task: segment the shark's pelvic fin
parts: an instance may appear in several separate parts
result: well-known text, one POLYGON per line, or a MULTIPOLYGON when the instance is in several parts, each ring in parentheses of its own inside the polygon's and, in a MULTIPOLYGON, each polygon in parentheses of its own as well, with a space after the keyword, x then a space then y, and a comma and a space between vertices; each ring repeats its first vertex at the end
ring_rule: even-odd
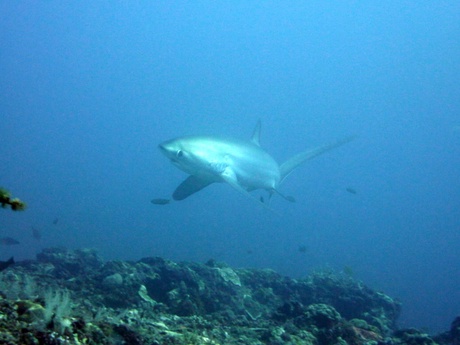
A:
POLYGON ((261 124, 261 120, 259 119, 254 130, 252 135, 251 140, 255 145, 260 146, 260 138, 261 124))
POLYGON ((271 211, 273 211, 274 210, 270 208, 268 204, 264 203, 261 199, 259 199, 250 193, 244 188, 239 184, 237 178, 235 174, 231 169, 227 168, 226 168, 224 172, 221 174, 222 179, 236 190, 250 199, 254 200, 255 201, 260 205, 265 208, 271 211))
POLYGON ((191 175, 183 181, 176 189, 173 194, 173 200, 183 200, 193 194, 201 190, 215 181, 205 180, 207 179, 202 179, 196 176, 191 175))
POLYGON ((280 166, 280 183, 296 168, 304 162, 324 153, 347 143, 351 141, 357 137, 355 136, 351 136, 341 140, 322 146, 312 149, 305 151, 294 156, 289 159, 280 166))
MULTIPOLYGON (((293 196, 285 195, 279 191, 275 189, 274 190, 275 192, 283 198, 288 201, 293 203, 297 201, 295 199, 293 196)), ((271 193, 270 196, 271 197, 273 193, 271 193)))

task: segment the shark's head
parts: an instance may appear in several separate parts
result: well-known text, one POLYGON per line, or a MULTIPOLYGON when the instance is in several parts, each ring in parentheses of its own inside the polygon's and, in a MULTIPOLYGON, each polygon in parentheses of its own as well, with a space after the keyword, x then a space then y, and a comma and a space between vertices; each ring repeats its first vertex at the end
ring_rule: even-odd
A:
POLYGON ((206 147, 201 138, 197 137, 183 137, 162 142, 159 146, 161 151, 175 166, 191 175, 196 175, 206 173, 202 170, 207 166, 206 162, 209 151, 206 147))
POLYGON ((174 140, 169 140, 159 144, 159 148, 164 155, 169 159, 170 159, 172 163, 179 167, 180 167, 180 163, 184 160, 184 151, 180 140, 176 139, 172 139, 174 140))

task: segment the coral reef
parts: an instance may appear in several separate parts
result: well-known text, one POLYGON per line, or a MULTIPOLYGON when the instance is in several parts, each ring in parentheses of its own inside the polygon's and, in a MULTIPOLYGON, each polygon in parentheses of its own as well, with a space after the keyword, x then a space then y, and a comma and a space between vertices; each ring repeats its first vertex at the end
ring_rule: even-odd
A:
POLYGON ((377 344, 459 344, 459 322, 453 324, 451 331, 434 338, 416 330, 396 330, 396 323, 401 307, 399 302, 358 282, 349 276, 328 271, 318 271, 303 279, 290 279, 270 270, 238 269, 213 261, 204 264, 192 263, 178 263, 157 257, 144 258, 136 262, 118 261, 102 261, 94 250, 69 250, 58 248, 44 249, 35 260, 18 262, 0 273, 0 344, 20 345, 39 344, 152 344, 319 344, 377 344))

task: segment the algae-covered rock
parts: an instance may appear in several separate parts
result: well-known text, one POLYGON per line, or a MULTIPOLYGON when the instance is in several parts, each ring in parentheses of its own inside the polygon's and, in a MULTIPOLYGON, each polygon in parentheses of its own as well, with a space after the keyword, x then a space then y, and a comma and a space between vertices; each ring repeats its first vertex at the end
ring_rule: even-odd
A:
POLYGON ((456 317, 452 323, 451 326, 449 334, 453 344, 456 345, 460 345, 460 317, 456 317))
POLYGON ((401 344, 402 345, 438 345, 429 335, 414 328, 409 329, 404 329, 394 332, 394 344, 397 345, 401 344))
POLYGON ((69 251, 64 248, 46 248, 48 249, 43 249, 41 253, 37 254, 37 261, 41 263, 48 263, 53 265, 55 269, 55 274, 57 277, 68 278, 74 277, 86 272, 89 272, 102 266, 102 260, 94 249, 86 249, 69 251))
POLYGON ((237 286, 241 286, 241 282, 239 277, 237 273, 232 269, 229 267, 225 267, 221 268, 216 268, 216 269, 218 273, 222 278, 225 282, 230 282, 237 286))
POLYGON ((341 320, 341 316, 332 306, 324 304, 313 304, 308 306, 305 312, 305 317, 304 317, 306 324, 313 325, 318 328, 331 328, 337 325, 341 320))
POLYGON ((102 284, 108 288, 116 288, 120 287, 123 283, 123 279, 122 275, 118 273, 114 273, 114 274, 108 276, 103 279, 102 284))
POLYGON ((13 211, 21 211, 25 209, 26 208, 26 204, 24 202, 17 198, 11 198, 10 192, 5 189, 0 187, 0 204, 2 208, 5 208, 9 206, 13 211))

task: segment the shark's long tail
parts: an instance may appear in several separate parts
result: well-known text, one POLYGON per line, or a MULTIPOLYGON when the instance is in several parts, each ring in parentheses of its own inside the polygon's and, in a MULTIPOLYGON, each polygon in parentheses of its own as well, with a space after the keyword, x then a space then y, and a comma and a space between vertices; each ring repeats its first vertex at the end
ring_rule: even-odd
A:
POLYGON ((352 136, 345 138, 329 144, 312 149, 302 152, 292 157, 285 162, 280 166, 280 174, 281 176, 280 183, 284 182, 283 181, 293 170, 306 161, 311 159, 328 151, 338 147, 347 143, 351 141, 357 137, 355 136, 352 136))

